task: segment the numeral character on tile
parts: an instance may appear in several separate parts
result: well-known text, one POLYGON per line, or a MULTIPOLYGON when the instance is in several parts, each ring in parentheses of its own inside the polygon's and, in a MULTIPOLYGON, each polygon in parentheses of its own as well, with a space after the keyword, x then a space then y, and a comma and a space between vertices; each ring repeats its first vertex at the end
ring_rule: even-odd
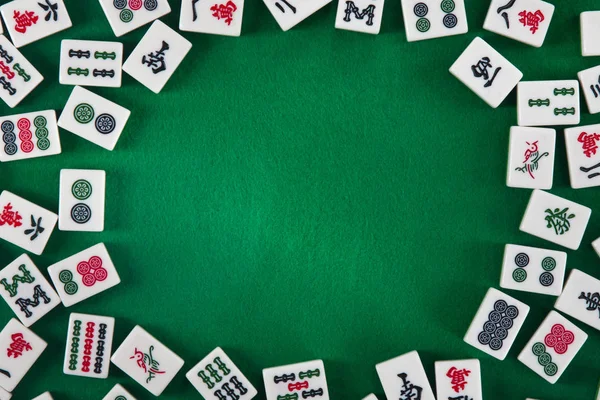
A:
POLYGON ((482 387, 479 360, 473 359, 471 360, 439 361, 435 362, 436 387, 438 399, 450 399, 461 398, 474 400, 482 398, 482 387))
POLYGON ((263 1, 283 31, 287 31, 319 10, 332 1, 330 0, 307 0, 303 1, 293 0, 263 0, 263 1))
POLYGON ((600 153, 597 152, 600 139, 600 125, 591 125, 565 129, 565 139, 569 169, 569 174, 572 188, 583 188, 596 186, 600 186, 600 153))
POLYGON ((182 3, 179 28, 180 30, 213 34, 232 36, 240 36, 241 32, 244 3, 244 0, 182 0, 182 3))

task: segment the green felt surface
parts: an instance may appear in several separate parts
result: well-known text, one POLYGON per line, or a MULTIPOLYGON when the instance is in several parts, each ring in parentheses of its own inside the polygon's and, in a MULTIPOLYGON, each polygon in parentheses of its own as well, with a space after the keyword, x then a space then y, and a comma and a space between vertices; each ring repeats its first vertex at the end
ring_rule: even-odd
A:
MULTIPOLYGON (((60 168, 104 169, 107 173, 106 230, 102 233, 54 232, 43 255, 32 259, 41 269, 99 242, 105 242, 121 277, 121 285, 68 309, 59 307, 32 326, 50 345, 16 390, 14 400, 29 399, 49 389, 57 400, 101 399, 115 383, 121 383, 140 400, 154 397, 113 366, 108 380, 94 380, 61 374, 69 312, 97 313, 116 317, 115 349, 137 323, 185 359, 186 365, 163 394, 164 399, 200 399, 183 374, 217 345, 223 348, 260 391, 258 399, 265 399, 261 368, 320 358, 325 361, 331 399, 359 399, 372 392, 385 399, 373 365, 417 348, 433 386, 433 361, 476 357, 481 360, 484 399, 594 399, 599 376, 600 333, 577 322, 591 336, 557 384, 552 386, 515 359, 553 304, 553 297, 509 291, 532 309, 505 362, 498 361, 461 341, 488 287, 498 287, 504 243, 559 248, 517 230, 531 191, 505 187, 509 127, 517 122, 514 92, 497 110, 489 107, 446 71, 475 36, 481 36, 523 71, 525 80, 576 79, 576 72, 600 63, 600 58, 581 58, 578 13, 598 7, 594 0, 560 1, 545 44, 540 50, 481 30, 489 1, 466 0, 470 32, 465 35, 407 44, 398 0, 387 2, 380 36, 334 30, 336 1, 288 32, 281 31, 261 0, 246 2, 242 36, 234 38, 184 33, 194 47, 160 95, 156 95, 125 74, 121 89, 90 88, 95 92, 132 110, 131 118, 113 153, 61 130, 62 155, 0 164, 0 187, 57 212, 60 168)), ((0 104, 1 115, 51 108, 60 111, 72 88, 58 84, 60 39, 116 40, 96 0, 66 0, 74 27, 21 49, 46 80, 14 111, 0 104)), ((581 249, 568 252, 568 265, 600 277, 600 261, 589 244, 600 235, 597 189, 570 190, 563 136, 559 131, 553 192, 594 209, 581 249)), ((19 248, 0 242, 0 265, 6 265, 23 252, 19 248)), ((128 55, 146 30, 147 26, 121 37, 128 55)), ((172 27, 178 27, 180 1, 170 1, 173 12, 162 19, 172 27)), ((598 122, 582 101, 582 124, 598 122)), ((0 325, 14 316, 8 307, 0 304, 0 325)))

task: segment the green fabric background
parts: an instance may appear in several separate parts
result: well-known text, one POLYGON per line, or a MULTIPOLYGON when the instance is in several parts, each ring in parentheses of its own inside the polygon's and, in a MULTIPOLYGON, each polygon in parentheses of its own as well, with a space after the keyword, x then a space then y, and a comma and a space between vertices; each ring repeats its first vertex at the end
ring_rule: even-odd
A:
MULTIPOLYGON (((433 362, 447 359, 480 358, 485 399, 593 399, 600 376, 600 333, 583 325, 590 338, 557 384, 552 386, 515 359, 552 306, 553 297, 511 291, 507 292, 531 306, 531 312, 506 360, 500 362, 461 341, 488 287, 498 287, 504 244, 513 243, 565 250, 517 230, 531 191, 504 186, 509 127, 517 122, 514 93, 496 110, 488 106, 448 73, 449 66, 478 34, 523 71, 525 80, 576 79, 576 72, 600 63, 600 58, 581 57, 578 13, 598 7, 596 0, 560 1, 544 46, 539 50, 482 30, 489 0, 466 0, 469 34, 414 43, 406 43, 399 0, 387 1, 380 35, 374 36, 333 29, 337 0, 286 33, 281 31, 261 0, 246 0, 242 37, 236 38, 184 33, 194 46, 163 92, 157 96, 124 73, 122 89, 90 88, 133 111, 115 151, 109 152, 66 131, 61 131, 62 155, 0 164, 0 187, 57 212, 60 168, 104 169, 107 173, 106 230, 102 233, 54 232, 43 255, 32 259, 41 269, 99 242, 105 242, 121 277, 121 285, 70 308, 59 307, 32 327, 50 346, 15 391, 14 400, 29 399, 49 389, 57 400, 101 399, 115 383, 121 383, 140 400, 154 397, 113 366, 108 380, 94 380, 61 374, 69 312, 107 314, 117 319, 114 349, 138 323, 186 360, 186 365, 163 394, 164 399, 200 398, 183 374, 215 347, 222 346, 264 397, 262 368, 320 358, 325 361, 331 399, 359 399, 371 392, 385 399, 373 365, 417 348, 434 387, 433 362)), ((51 108, 60 111, 73 88, 58 84, 60 39, 116 40, 96 0, 66 0, 74 27, 21 49, 46 80, 14 111, 0 104, 1 115, 51 108)), ((600 261, 589 244, 600 235, 597 189, 570 190, 562 133, 558 131, 553 193, 595 208, 580 251, 568 251, 568 266, 599 276, 600 261)), ((6 265, 23 252, 4 241, 0 245, 0 266, 6 265)), ((147 25, 121 38, 127 56, 145 33, 147 25)), ((181 2, 171 1, 172 12, 162 20, 177 28, 181 2)), ((598 116, 589 116, 582 99, 582 125, 600 121, 598 116)), ((8 307, 1 305, 0 325, 14 316, 8 307)))

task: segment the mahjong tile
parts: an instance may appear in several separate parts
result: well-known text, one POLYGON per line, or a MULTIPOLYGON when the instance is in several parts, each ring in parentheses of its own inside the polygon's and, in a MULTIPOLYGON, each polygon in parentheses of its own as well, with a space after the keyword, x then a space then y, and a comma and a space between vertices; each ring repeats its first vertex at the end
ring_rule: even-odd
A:
POLYGON ((402 355, 378 364, 375 366, 382 386, 388 399, 396 399, 400 393, 407 399, 435 400, 433 393, 422 363, 417 351, 413 351, 402 355))
POLYGON ((590 114, 596 114, 600 112, 600 65, 578 72, 578 77, 588 108, 590 114))
POLYGON ((59 219, 59 229, 63 231, 88 231, 99 232, 104 230, 105 196, 105 183, 106 175, 105 171, 101 170, 63 169, 60 174, 59 219))
POLYGON ((514 126, 510 128, 509 153, 507 167, 507 186, 511 187, 524 188, 551 189, 553 184, 553 180, 555 153, 556 131, 553 129, 514 126))
POLYGON ((336 15, 335 28, 340 29, 372 34, 379 34, 381 25, 384 6, 384 0, 339 0, 336 15))
POLYGON ((119 368, 155 396, 159 396, 173 379, 178 372, 183 367, 184 362, 181 358, 159 341, 139 326, 136 326, 119 347, 112 356, 111 361, 119 368))
POLYGON ((171 9, 167 0, 99 0, 102 8, 113 31, 115 36, 119 37, 171 12, 171 9))
POLYGON ((102 400, 136 400, 128 391, 124 389, 121 385, 117 384, 112 388, 102 400))
POLYGON ((38 396, 31 400, 53 400, 53 398, 50 393, 51 392, 44 392, 44 393, 38 396))
POLYGON ((6 36, 0 34, 0 97, 9 107, 14 108, 42 82, 44 78, 33 66, 10 42, 6 36))
POLYGON ((26 327, 30 326, 60 304, 61 300, 50 284, 33 262, 27 254, 23 254, 7 266, 0 270, 0 294, 20 320, 26 327))
POLYGON ((181 10, 179 26, 179 30, 194 32, 213 34, 231 36, 240 36, 241 32, 244 4, 244 0, 227 0, 215 1, 183 0, 181 4, 181 10))
POLYGON ((579 82, 576 80, 559 80, 555 81, 528 81, 520 82, 517 86, 517 109, 518 125, 523 126, 575 125, 579 123, 580 117, 579 82))
POLYGON ((564 133, 569 171, 571 187, 575 189, 600 186, 600 152, 598 152, 598 144, 600 141, 600 124, 596 124, 565 129, 564 133))
POLYGON ((306 362, 264 369, 263 374, 267 400, 279 400, 283 399, 290 400, 303 398, 305 399, 318 397, 321 400, 329 400, 329 395, 323 360, 314 360, 306 362))
POLYGON ((120 283, 120 279, 112 261, 104 244, 100 243, 48 267, 48 272, 53 283, 65 307, 69 307, 104 291, 120 283))
POLYGON ((5 240, 24 249, 37 255, 41 255, 56 225, 58 217, 57 215, 6 190, 0 194, 0 238, 5 240))
POLYGON ((467 33, 468 29, 464 0, 401 0, 406 36, 408 42, 449 36, 467 33))
POLYGON ((573 269, 570 274, 563 291, 556 301, 554 307, 558 310, 574 318, 583 322, 596 329, 600 330, 600 280, 577 269, 573 269))
POLYGON ((0 161, 6 162, 60 154, 62 152, 56 116, 54 109, 34 112, 5 116, 0 118, 0 126, 3 143, 0 144, 0 161))
POLYGON ((263 0, 263 1, 283 31, 287 31, 319 10, 332 1, 330 0, 306 0, 302 1, 294 0, 263 0))
POLYGON ((440 361, 435 362, 435 371, 437 399, 441 400, 446 399, 475 400, 482 399, 482 383, 480 365, 479 359, 468 359, 466 360, 440 361))
POLYGON ((61 53, 60 60, 59 81, 61 84, 86 86, 117 87, 121 86, 122 67, 123 47, 122 43, 105 41, 75 40, 63 40, 61 43, 61 53))

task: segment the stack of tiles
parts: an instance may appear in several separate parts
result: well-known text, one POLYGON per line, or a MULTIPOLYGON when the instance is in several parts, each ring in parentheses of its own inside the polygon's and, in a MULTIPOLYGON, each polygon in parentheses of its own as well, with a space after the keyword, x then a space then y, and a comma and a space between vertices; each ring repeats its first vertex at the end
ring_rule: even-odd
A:
POLYGON ((69 320, 63 374, 103 379, 107 378, 109 373, 111 349, 115 323, 115 319, 111 317, 84 314, 72 313, 69 320))
POLYGON ((244 0, 228 0, 221 2, 212 2, 196 0, 182 1, 179 26, 179 30, 186 31, 231 36, 240 36, 241 32, 244 4, 244 0))
POLYGON ((417 351, 413 351, 376 365, 377 372, 387 398, 390 399, 397 399, 399 393, 407 399, 435 400, 434 395, 417 351))
POLYGON ((139 326, 134 327, 134 328, 112 356, 111 361, 119 368, 155 396, 159 396, 173 379, 185 362, 177 355, 139 326))
POLYGON ((531 307, 491 287, 487 293, 472 322, 464 338, 465 342, 500 360, 504 360, 525 320, 531 307))
POLYGON ((323 360, 315 360, 306 362, 289 365, 270 368, 263 370, 263 377, 267 400, 296 399, 304 399, 317 397, 321 400, 329 400, 329 396, 323 360))
POLYGON ((41 255, 56 225, 58 219, 57 215, 30 202, 7 191, 3 191, 0 195, 0 238, 5 240, 37 255, 41 255))
POLYGON ((0 333, 0 348, 4 349, 0 354, 0 387, 10 392, 12 392, 18 384, 35 363, 47 346, 47 343, 21 324, 15 319, 11 319, 0 333))
POLYGON ((105 171, 99 170, 70 170, 62 169, 60 175, 59 216, 59 229, 63 231, 82 231, 99 232, 104 230, 105 188, 105 171))
POLYGON ((295 0, 263 0, 265 4, 283 31, 287 31, 323 7, 331 2, 331 0, 305 0, 301 1, 295 0))
POLYGON ((56 117, 54 110, 44 110, 46 111, 33 112, 8 116, 0 118, 0 127, 4 146, 0 152, 0 161, 12 161, 60 154, 62 150, 60 142, 56 117))
POLYGON ((0 35, 0 69, 1 73, 0 80, 0 97, 9 107, 13 108, 19 104, 27 95, 41 83, 44 78, 33 66, 12 44, 5 36, 0 35))
POLYGON ((573 324, 555 311, 551 311, 517 358, 539 375, 551 383, 555 383, 560 377, 587 339, 587 334, 573 324))
POLYGON ((258 392, 236 366, 221 348, 216 348, 187 373, 186 377, 203 397, 207 400, 213 398, 217 400, 229 398, 234 398, 238 400, 249 400, 255 397, 258 392))
POLYGON ((168 0, 99 0, 102 8, 113 31, 115 36, 119 37, 171 12, 168 0))
POLYGON ((100 243, 72 256, 49 267, 48 268, 48 273, 65 307, 69 307, 106 290, 120 283, 120 279, 104 244, 100 243))
POLYGON ((468 360, 442 361, 435 362, 435 370, 437 399, 482 399, 482 384, 479 359, 470 359, 468 360))
POLYGON ((121 134, 130 115, 129 110, 117 104, 91 92, 77 85, 73 90, 64 108, 58 121, 58 126, 108 150, 113 150, 121 134))
POLYGON ((27 254, 23 254, 7 266, 0 271, 0 284, 4 287, 0 290, 0 294, 20 320, 28 328, 62 302, 58 295, 27 254))
POLYGON ((122 43, 116 42, 77 40, 62 40, 61 47, 59 80, 60 84, 89 86, 116 87, 121 87, 123 47, 122 43))
POLYGON ((63 0, 15 0, 5 4, 0 7, 0 12, 5 23, 14 45, 18 48, 46 37, 71 27, 72 23, 63 0))
POLYGON ((155 21, 151 26, 125 62, 123 66, 123 70, 155 93, 159 93, 183 60, 193 45, 178 33, 160 21, 155 21))
POLYGON ((510 289, 534 293, 544 294, 554 296, 559 296, 562 291, 566 266, 567 254, 563 252, 510 244, 506 244, 505 249, 501 275, 500 287, 510 289))

